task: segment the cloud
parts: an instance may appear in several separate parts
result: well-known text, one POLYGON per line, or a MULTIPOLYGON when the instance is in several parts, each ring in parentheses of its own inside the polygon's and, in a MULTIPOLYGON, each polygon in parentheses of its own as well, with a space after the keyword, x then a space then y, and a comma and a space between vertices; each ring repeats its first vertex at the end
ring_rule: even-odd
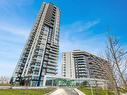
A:
POLYGON ((19 25, 14 24, 16 25, 13 25, 5 23, 0 23, 0 31, 6 32, 17 35, 17 36, 22 37, 27 37, 30 31, 30 30, 31 29, 27 28, 21 26, 19 28, 19 25))
POLYGON ((14 72, 14 67, 16 66, 18 59, 24 46, 24 44, 31 30, 31 25, 27 23, 29 22, 30 23, 28 18, 25 19, 24 15, 22 14, 24 9, 27 7, 31 6, 35 0, 4 0, 0 0, 0 76, 3 75, 5 75, 11 77, 13 70, 14 72))
POLYGON ((94 27, 101 22, 100 21, 98 18, 97 20, 85 22, 81 21, 77 21, 71 24, 62 26, 61 31, 61 32, 65 32, 63 33, 68 32, 73 32, 71 33, 78 32, 83 32, 88 31, 94 27))
POLYGON ((29 20, 26 15, 29 11, 25 11, 24 13, 24 10, 30 6, 28 5, 33 6, 30 4, 34 4, 35 0, 12 0, 14 1, 10 0, 0 0, 0 31, 4 32, 8 32, 9 33, 14 34, 20 37, 22 36, 23 37, 27 37, 31 29, 31 26, 28 26, 31 24, 28 24, 28 20, 29 20))
MULTIPOLYGON (((60 33, 61 34, 60 37, 60 52, 73 50, 76 49, 84 49, 84 50, 86 49, 90 51, 90 49, 94 49, 92 48, 96 47, 95 49, 97 48, 95 44, 98 44, 95 42, 99 41, 97 42, 101 45, 102 44, 104 40, 103 41, 104 37, 104 34, 95 34, 90 31, 94 29, 94 27, 100 23, 100 20, 93 20, 95 21, 84 22, 78 21, 68 25, 62 26, 60 33), (90 36, 87 34, 91 34, 93 35, 93 34, 95 35, 94 36, 90 36)), ((102 47, 104 46, 100 46, 100 48, 102 47)))
POLYGON ((59 75, 61 72, 61 65, 62 61, 61 56, 62 56, 62 52, 66 52, 71 51, 78 49, 92 53, 97 55, 98 56, 102 56, 104 54, 105 42, 105 34, 103 33, 96 34, 93 32, 96 28, 96 27, 100 22, 100 20, 95 20, 93 21, 85 22, 81 21, 77 21, 72 23, 72 24, 62 26, 61 28, 60 35, 60 54, 58 69, 59 75))
POLYGON ((27 7, 32 5, 33 3, 34 5, 35 0, 0 0, 0 14, 1 16, 0 17, 4 17, 2 18, 6 17, 6 19, 15 18, 16 20, 15 16, 21 16, 19 15, 23 12, 22 11, 20 11, 26 7, 27 9, 27 7))
MULTIPOLYGON (((25 38, 25 39, 27 38, 31 28, 27 27, 27 28, 24 26, 17 23, 18 24, 12 24, 4 22, 0 22, 0 31, 2 31, 1 33, 2 35, 2 32, 7 32, 7 34, 11 36, 13 35, 13 40, 11 37, 5 40, 6 37, 5 36, 1 38, 0 39, 1 46, 0 50, 3 52, 0 52, 1 59, 0 64, 0 68, 4 68, 5 69, 1 69, 0 72, 2 74, 7 74, 8 76, 12 76, 11 75, 14 70, 15 64, 16 64, 22 49, 24 45, 25 44, 21 41, 25 41, 21 39, 25 38), (6 72, 5 70, 8 66, 8 70, 6 72), (10 73, 7 72, 10 71, 10 73), (5 47, 7 48, 2 48, 5 47), (11 48, 8 48, 9 47, 11 48), (16 48, 18 49, 15 49, 16 48), (4 61, 5 60, 7 61, 4 61)), ((102 42, 103 36, 101 34, 93 37, 89 37, 89 39, 80 40, 82 39, 78 38, 82 35, 87 36, 86 34, 90 32, 89 31, 95 27, 100 23, 100 20, 95 20, 93 21, 86 22, 80 21, 78 21, 68 25, 65 25, 61 27, 60 36, 60 58, 59 63, 61 63, 61 53, 65 51, 71 51, 75 49, 79 49, 88 51, 95 52, 97 51, 97 45, 99 48, 100 44, 101 43, 99 43, 95 45, 95 42, 98 42, 100 39, 102 42), (79 37, 77 35, 78 33, 79 37)), ((61 65, 59 65, 59 70, 60 72, 61 65)))
POLYGON ((2 44, 0 41, 1 46, 0 47, 0 76, 6 76, 11 77, 12 73, 13 72, 16 65, 19 57, 21 53, 22 48, 23 47, 16 44, 12 44, 4 42, 2 44))
POLYGON ((16 63, 12 61, 7 62, 9 61, 2 61, 4 62, 0 63, 0 76, 6 76, 10 78, 11 77, 16 65, 16 63))
POLYGON ((20 26, 17 24, 4 23, 0 22, 0 76, 7 76, 11 77, 12 73, 13 72, 16 65, 21 52, 23 47, 24 47, 24 45, 26 38, 27 38, 30 31, 30 29, 28 28, 23 27, 25 26, 20 26))
POLYGON ((64 52, 71 51, 78 49, 90 52, 95 54, 99 54, 100 52, 104 52, 105 44, 105 35, 103 34, 99 34, 93 37, 89 37, 89 39, 79 40, 79 38, 76 39, 76 38, 72 40, 66 39, 61 40, 60 45, 60 52, 64 52))
POLYGON ((84 30, 86 30, 87 31, 95 26, 100 23, 100 20, 98 19, 96 20, 87 22, 84 26, 84 30))
MULTIPOLYGON (((105 39, 106 41, 105 34, 99 34, 97 35, 93 36, 95 37, 90 37, 86 39, 82 40, 79 40, 81 39, 75 37, 75 39, 71 40, 69 39, 71 38, 66 38, 61 40, 60 43, 60 49, 59 58, 58 73, 60 76, 61 72, 61 68, 62 58, 61 59, 62 55, 62 52, 68 52, 79 49, 80 50, 82 50, 96 55, 102 57, 105 55, 105 48, 106 46, 105 39)), ((70 37, 73 35, 69 35, 70 37)))

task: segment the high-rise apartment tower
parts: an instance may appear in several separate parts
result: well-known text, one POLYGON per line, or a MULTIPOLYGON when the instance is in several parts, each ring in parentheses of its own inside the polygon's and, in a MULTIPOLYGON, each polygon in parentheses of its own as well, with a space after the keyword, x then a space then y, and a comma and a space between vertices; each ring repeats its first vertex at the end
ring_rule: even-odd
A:
POLYGON ((43 3, 38 16, 29 37, 27 42, 22 53, 18 63, 13 74, 11 81, 11 83, 20 85, 37 86, 42 86, 44 76, 47 75, 55 75, 57 74, 56 70, 58 58, 59 45, 59 41, 60 19, 60 11, 58 7, 57 7, 53 4, 47 3, 43 3))

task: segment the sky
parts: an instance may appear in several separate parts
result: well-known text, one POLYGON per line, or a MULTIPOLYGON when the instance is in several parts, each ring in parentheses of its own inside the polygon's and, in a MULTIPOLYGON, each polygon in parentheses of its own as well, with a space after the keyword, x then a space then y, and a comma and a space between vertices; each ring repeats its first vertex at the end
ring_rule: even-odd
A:
POLYGON ((61 61, 62 52, 72 51, 73 50, 78 49, 86 51, 95 54, 99 56, 103 56, 106 46, 106 35, 108 31, 111 31, 113 35, 115 35, 120 41, 121 46, 123 46, 126 50, 127 46, 127 1, 125 0, 0 0, 0 76, 6 76, 11 77, 15 67, 21 54, 23 48, 25 44, 29 34, 31 32, 33 25, 35 22, 37 15, 42 4, 42 2, 49 2, 53 3, 60 8, 61 12, 60 27, 60 49, 59 53, 58 70, 58 74, 60 74, 61 61))

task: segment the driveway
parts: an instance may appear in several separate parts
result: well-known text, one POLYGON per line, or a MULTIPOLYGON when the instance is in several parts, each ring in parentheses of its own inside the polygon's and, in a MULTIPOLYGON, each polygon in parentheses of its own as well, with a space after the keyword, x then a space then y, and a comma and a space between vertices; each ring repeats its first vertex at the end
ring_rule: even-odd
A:
POLYGON ((73 89, 75 88, 64 87, 62 88, 58 88, 57 90, 50 94, 51 95, 80 95, 73 89))

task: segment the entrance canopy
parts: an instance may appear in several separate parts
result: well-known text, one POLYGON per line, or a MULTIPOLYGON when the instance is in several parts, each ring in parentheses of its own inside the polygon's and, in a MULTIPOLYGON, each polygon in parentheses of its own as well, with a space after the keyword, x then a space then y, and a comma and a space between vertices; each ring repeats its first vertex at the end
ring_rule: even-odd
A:
POLYGON ((79 86, 85 82, 87 84, 85 85, 94 86, 106 87, 107 85, 107 80, 101 79, 86 78, 70 78, 58 76, 53 76, 45 75, 44 78, 43 82, 43 86, 73 86, 71 87, 75 86, 79 86))

